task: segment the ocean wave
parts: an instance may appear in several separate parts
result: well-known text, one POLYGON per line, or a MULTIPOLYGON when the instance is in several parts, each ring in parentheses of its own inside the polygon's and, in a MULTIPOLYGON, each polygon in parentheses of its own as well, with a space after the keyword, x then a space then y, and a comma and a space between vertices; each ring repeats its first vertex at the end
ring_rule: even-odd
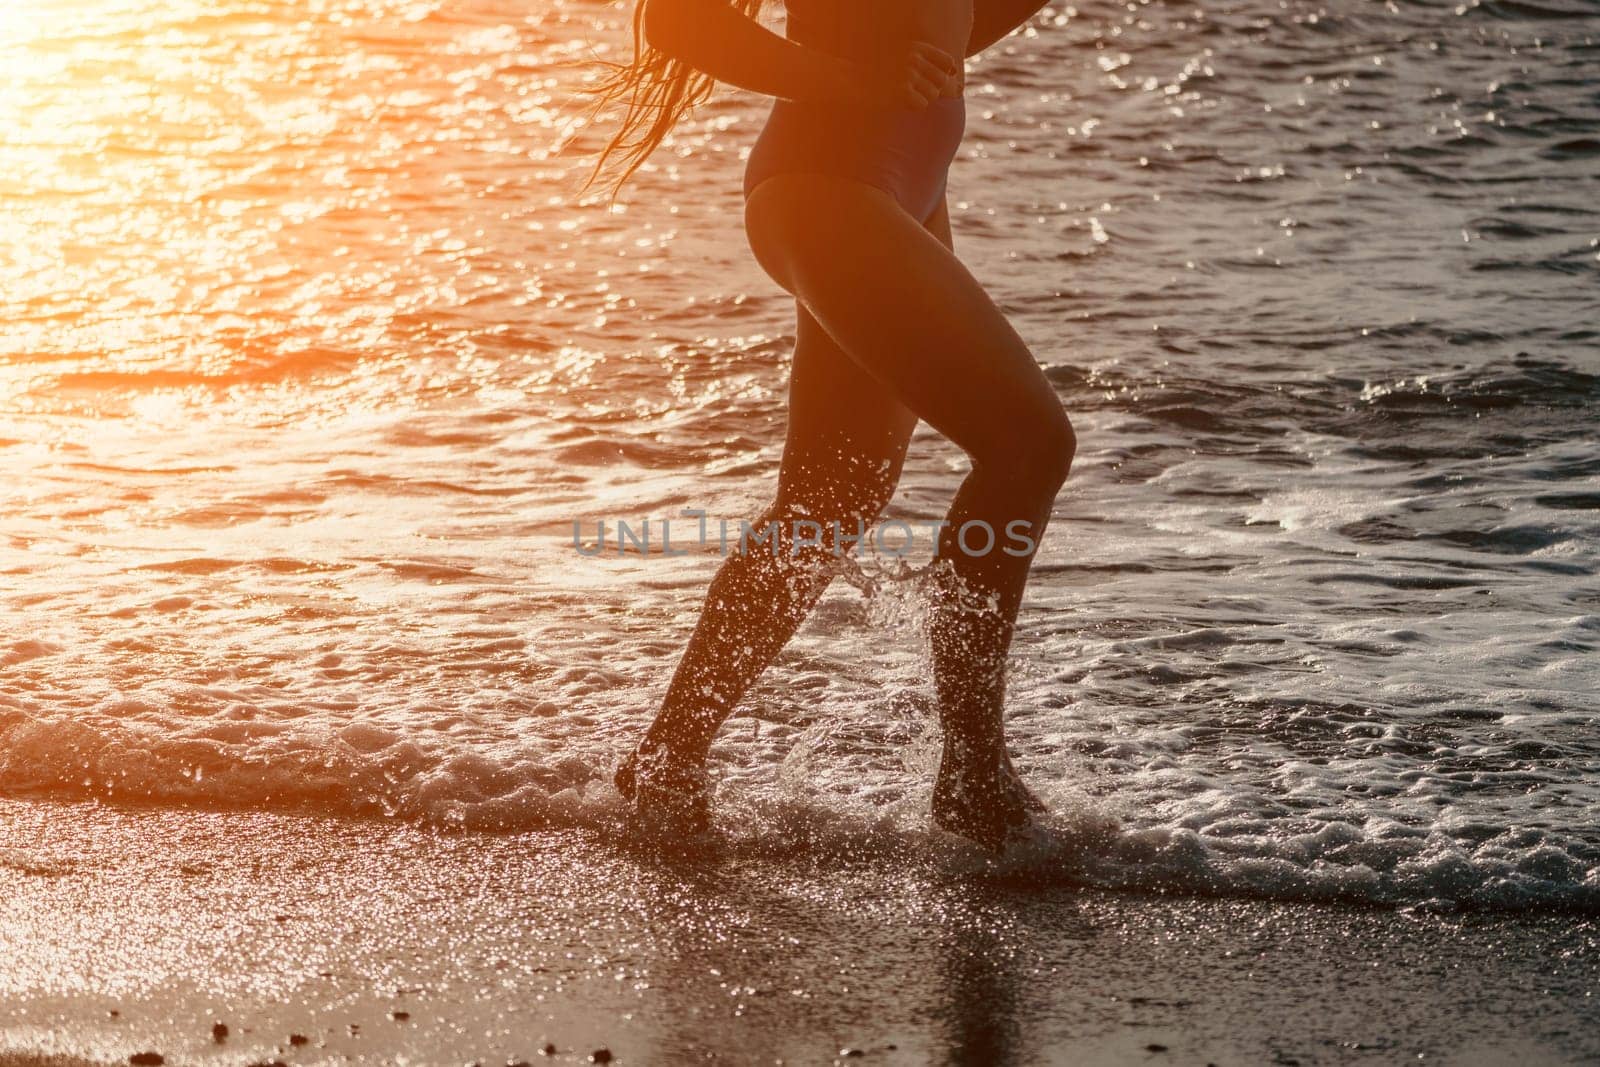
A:
MULTIPOLYGON (((1053 811, 996 858, 932 828, 926 812, 927 789, 909 788, 887 803, 811 793, 780 775, 775 781, 724 783, 709 847, 753 863, 778 856, 900 858, 941 865, 958 874, 1000 877, 1026 884, 1404 908, 1600 912, 1600 849, 1550 829, 1479 824, 1451 828, 1410 825, 1379 816, 1321 821, 1228 818, 1196 830, 1192 815, 1140 826, 1126 819, 1114 803, 1062 785, 1041 789, 1053 811)), ((131 725, 91 726, 70 718, 50 719, 12 711, 0 716, 0 794, 20 798, 94 800, 115 804, 234 811, 264 810, 407 821, 458 831, 505 833, 581 829, 632 845, 624 805, 608 781, 611 762, 604 756, 531 751, 466 752, 440 748, 370 723, 318 731, 243 721, 180 740, 131 725)))

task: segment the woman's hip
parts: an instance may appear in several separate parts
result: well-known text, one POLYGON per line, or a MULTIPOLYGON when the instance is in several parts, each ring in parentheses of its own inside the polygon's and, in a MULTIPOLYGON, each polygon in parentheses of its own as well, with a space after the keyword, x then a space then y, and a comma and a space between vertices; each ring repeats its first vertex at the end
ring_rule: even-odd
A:
POLYGON ((965 124, 965 103, 959 96, 938 99, 926 108, 862 113, 835 108, 777 100, 747 162, 743 189, 746 197, 765 179, 781 172, 821 173, 858 179, 888 192, 919 220, 935 206, 943 191, 947 169, 959 148, 965 124))

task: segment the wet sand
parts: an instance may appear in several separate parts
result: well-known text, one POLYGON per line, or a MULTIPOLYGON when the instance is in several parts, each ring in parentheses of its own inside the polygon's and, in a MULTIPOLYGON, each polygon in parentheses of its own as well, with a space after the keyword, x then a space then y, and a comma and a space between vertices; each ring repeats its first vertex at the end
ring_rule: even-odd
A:
POLYGON ((1074 891, 916 857, 787 856, 762 864, 709 854, 651 858, 590 834, 458 835, 388 824, 256 813, 214 814, 3 802, 0 868, 0 1064, 125 1062, 149 1052, 169 1063, 432 1063, 598 1062, 636 1063, 1380 1063, 1577 1063, 1600 1055, 1600 929, 1592 917, 1406 913, 1237 900, 1151 897, 1074 891))

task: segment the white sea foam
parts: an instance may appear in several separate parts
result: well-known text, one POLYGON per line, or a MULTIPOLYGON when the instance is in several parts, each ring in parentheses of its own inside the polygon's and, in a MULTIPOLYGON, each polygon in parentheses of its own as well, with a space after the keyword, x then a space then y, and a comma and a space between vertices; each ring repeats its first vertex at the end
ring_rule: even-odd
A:
MULTIPOLYGON (((1480 823, 1409 825, 1381 816, 1332 813, 1309 819, 1289 819, 1224 788, 1197 792, 1189 781, 1172 791, 1194 793, 1188 801, 1167 804, 1156 820, 1132 811, 1126 797, 1092 796, 1065 783, 1034 779, 1053 812, 997 860, 933 829, 927 815, 930 728, 905 759, 916 773, 855 780, 853 793, 841 788, 842 769, 821 764, 861 754, 803 739, 783 764, 752 768, 723 765, 715 840, 754 859, 775 853, 883 854, 886 862, 941 862, 1037 882, 1127 889, 1406 906, 1600 909, 1600 864, 1593 844, 1551 830, 1486 826, 1480 823)), ((121 724, 96 729, 68 719, 47 722, 12 712, 0 727, 0 773, 9 794, 101 798, 115 803, 286 810, 419 821, 449 828, 498 832, 581 828, 626 838, 625 806, 609 784, 610 753, 519 753, 513 745, 472 753, 362 725, 324 732, 252 731, 180 740, 121 724)), ((1148 771, 1172 786, 1181 775, 1148 771)))

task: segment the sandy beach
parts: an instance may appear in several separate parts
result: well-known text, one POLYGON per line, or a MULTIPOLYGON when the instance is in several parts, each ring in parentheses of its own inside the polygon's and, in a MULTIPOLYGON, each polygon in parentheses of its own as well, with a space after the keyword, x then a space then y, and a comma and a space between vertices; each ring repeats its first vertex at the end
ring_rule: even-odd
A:
POLYGON ((5 802, 0 860, 0 1064, 123 1063, 144 1052, 171 1064, 604 1062, 629 1063, 1300 1063, 1580 1064, 1599 1056, 1600 929, 1593 918, 1438 914, 1044 889, 1017 877, 903 858, 863 862, 780 857, 763 869, 725 864, 713 854, 673 860, 642 855, 593 834, 453 835, 404 826, 268 814, 209 814, 5 802))

